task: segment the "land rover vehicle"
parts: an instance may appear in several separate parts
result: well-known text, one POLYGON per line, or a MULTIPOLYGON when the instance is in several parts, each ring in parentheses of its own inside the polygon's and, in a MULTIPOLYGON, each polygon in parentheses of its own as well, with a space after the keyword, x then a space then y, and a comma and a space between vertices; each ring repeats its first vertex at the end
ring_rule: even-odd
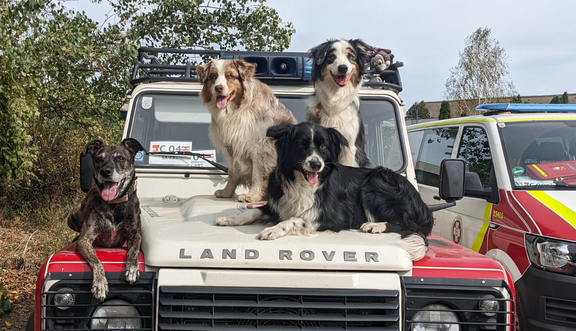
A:
POLYGON ((576 330, 576 105, 500 104, 479 105, 478 110, 485 111, 484 115, 452 119, 409 126, 408 132, 420 194, 428 204, 433 203, 437 194, 438 168, 442 159, 452 157, 465 159, 467 165, 465 196, 456 206, 435 213, 437 220, 433 233, 495 259, 505 266, 516 284, 520 327, 524 330, 576 330))
MULTIPOLYGON (((111 292, 102 304, 90 295, 92 272, 74 251, 74 243, 53 255, 40 271, 36 295, 35 330, 83 329, 198 330, 349 330, 367 329, 392 330, 511 330, 514 326, 514 288, 507 273, 498 262, 436 236, 431 236, 429 250, 423 259, 413 263, 398 243, 396 234, 373 235, 352 231, 306 237, 293 236, 271 241, 260 241, 255 238, 263 226, 215 227, 212 222, 219 216, 233 214, 258 206, 214 197, 214 191, 225 186, 227 164, 209 142, 207 134, 210 116, 198 97, 201 87, 194 75, 194 65, 166 65, 157 60, 161 53, 213 55, 221 57, 239 57, 258 64, 257 76, 269 84, 277 96, 300 120, 304 120, 307 98, 315 92, 309 81, 309 62, 304 53, 258 53, 141 49, 140 61, 135 64, 124 136, 138 139, 150 151, 136 156, 143 236, 140 280, 131 286, 123 280, 122 272, 126 253, 124 248, 98 249, 98 254, 106 269, 111 292)), ((385 83, 368 83, 360 92, 361 108, 368 143, 366 149, 373 163, 386 166, 404 175, 416 186, 403 117, 402 102, 398 95, 402 85, 385 83)))

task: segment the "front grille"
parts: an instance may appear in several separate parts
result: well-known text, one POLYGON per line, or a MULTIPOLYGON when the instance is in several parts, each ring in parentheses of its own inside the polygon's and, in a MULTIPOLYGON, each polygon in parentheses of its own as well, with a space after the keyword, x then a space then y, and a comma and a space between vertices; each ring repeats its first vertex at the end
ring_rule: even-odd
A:
POLYGON ((565 323, 572 326, 576 326, 576 301, 554 298, 545 297, 545 318, 548 320, 565 323))
POLYGON ((414 318, 418 311, 430 311, 424 307, 433 304, 439 304, 447 308, 447 311, 454 313, 458 317, 458 322, 436 321, 440 324, 457 324, 461 326, 461 330, 471 331, 482 330, 506 330, 513 326, 513 307, 510 290, 504 281, 471 279, 454 279, 402 277, 405 296, 406 316, 406 330, 413 330, 414 318), (485 295, 492 295, 499 302, 500 308, 494 316, 484 316, 478 306, 485 295), (497 288, 506 289, 508 296, 504 296, 497 288))
POLYGON ((275 330, 351 330, 369 328, 381 330, 399 330, 399 290, 335 290, 264 288, 195 287, 162 286, 159 289, 158 325, 160 330, 235 330, 242 329, 275 330))
MULTIPOLYGON (((45 279, 45 283, 54 282, 49 289, 43 289, 41 305, 41 330, 51 331, 56 330, 85 330, 90 328, 90 322, 93 318, 92 314, 101 303, 91 295, 92 279, 92 273, 49 273, 45 279), (75 303, 69 309, 63 310, 58 308, 54 303, 54 295, 62 288, 69 288, 75 296, 75 303)), ((120 299, 128 302, 127 306, 131 306, 138 310, 142 324, 141 331, 152 330, 153 324, 152 316, 154 303, 155 272, 143 272, 136 283, 131 285, 126 282, 124 273, 106 273, 109 287, 109 293, 105 302, 114 299, 120 299)))

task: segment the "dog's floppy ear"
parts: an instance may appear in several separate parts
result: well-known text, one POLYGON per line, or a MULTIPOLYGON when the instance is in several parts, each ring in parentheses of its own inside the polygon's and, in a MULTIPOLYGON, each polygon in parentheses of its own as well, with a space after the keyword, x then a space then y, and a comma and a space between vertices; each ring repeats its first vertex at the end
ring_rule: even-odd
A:
POLYGON ((208 75, 209 72, 212 64, 212 61, 206 64, 196 66, 196 72, 201 83, 203 84, 207 81, 208 75))
POLYGON ((247 62, 243 60, 236 59, 234 60, 233 60, 241 78, 242 79, 246 79, 254 76, 255 70, 255 65, 252 63, 247 62))
POLYGON ((357 60, 358 64, 362 71, 362 74, 366 73, 365 69, 366 65, 370 59, 370 55, 374 53, 374 48, 366 43, 360 39, 352 39, 348 41, 355 49, 357 54, 357 60))
POLYGON ((102 140, 98 139, 95 139, 91 141, 86 145, 83 155, 90 154, 93 158, 96 153, 104 144, 102 140))
POLYGON ((341 153, 344 147, 348 147, 349 145, 348 141, 337 129, 331 128, 326 128, 328 135, 330 143, 330 146, 333 146, 330 150, 332 154, 333 159, 335 160, 339 160, 340 156, 341 153))
POLYGON ((289 138, 293 137, 294 125, 286 123, 285 124, 281 124, 276 126, 270 127, 267 131, 267 137, 274 138, 272 139, 279 140, 285 138, 289 138))
POLYGON ((330 47, 334 41, 335 40, 327 40, 327 41, 309 50, 309 54, 312 59, 313 59, 315 67, 316 66, 320 66, 323 64, 330 47))
POLYGON ((145 151, 145 150, 142 146, 136 139, 132 138, 125 138, 121 143, 121 145, 127 149, 132 157, 133 157, 140 151, 145 151))

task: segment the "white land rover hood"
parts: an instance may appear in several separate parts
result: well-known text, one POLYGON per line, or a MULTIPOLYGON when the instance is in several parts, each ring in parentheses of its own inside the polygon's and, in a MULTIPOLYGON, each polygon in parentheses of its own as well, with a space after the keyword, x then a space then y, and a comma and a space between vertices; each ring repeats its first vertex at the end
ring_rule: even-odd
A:
POLYGON ((345 231, 338 233, 320 233, 310 236, 289 236, 271 241, 257 240, 256 235, 265 227, 261 225, 253 225, 230 227, 220 227, 212 224, 217 217, 228 215, 236 215, 246 209, 247 204, 228 199, 218 199, 212 196, 196 196, 179 202, 168 202, 146 199, 141 200, 143 241, 142 246, 147 266, 156 267, 257 268, 276 269, 339 270, 368 270, 391 271, 410 273, 413 264, 409 255, 400 245, 400 237, 396 234, 366 234, 357 230, 345 231))

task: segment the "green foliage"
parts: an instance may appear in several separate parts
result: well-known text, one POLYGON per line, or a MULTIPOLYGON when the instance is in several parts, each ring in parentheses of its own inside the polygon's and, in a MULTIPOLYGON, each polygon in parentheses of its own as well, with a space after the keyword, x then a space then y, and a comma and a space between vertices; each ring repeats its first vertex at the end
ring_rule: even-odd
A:
POLYGON ((512 97, 510 102, 513 103, 522 103, 522 99, 520 94, 517 95, 512 97))
POLYGON ((8 1, 8 8, 0 10, 0 131, 0 210, 9 214, 24 212, 36 203, 47 203, 56 197, 78 192, 78 156, 88 141, 97 137, 108 143, 117 143, 121 138, 123 123, 119 116, 119 110, 126 101, 125 94, 130 87, 129 78, 139 45, 166 47, 190 47, 259 50, 282 50, 289 46, 291 36, 295 31, 291 23, 284 23, 275 10, 264 5, 265 0, 224 0, 214 1, 174 0, 110 0, 113 11, 106 22, 97 22, 87 17, 85 13, 67 9, 57 0, 8 1))
POLYGON ((551 101, 550 104, 561 104, 562 102, 561 98, 558 96, 554 96, 551 101))
POLYGON ((216 44, 222 49, 236 49, 240 47, 250 51, 264 50, 279 51, 286 49, 290 44, 291 36, 295 31, 291 22, 284 23, 275 9, 264 5, 266 0, 223 0, 217 1, 183 0, 109 0, 114 12, 111 17, 123 22, 130 22, 130 24, 121 25, 129 39, 141 41, 143 45, 177 48, 186 47, 197 47, 210 49, 216 44))
POLYGON ((450 103, 447 101, 443 101, 440 108, 439 115, 438 120, 447 119, 451 118, 451 114, 450 103))
POLYGON ((457 65, 450 69, 450 74, 445 85, 446 89, 445 93, 448 100, 460 101, 463 108, 462 113, 475 114, 477 105, 497 102, 502 98, 509 98, 516 93, 514 84, 507 79, 508 73, 508 57, 498 41, 491 37, 491 28, 479 28, 470 36, 466 38, 464 51, 459 53, 459 61, 457 65))
POLYGON ((430 118, 430 114, 425 102, 422 99, 422 101, 418 103, 416 102, 409 108, 405 115, 406 119, 428 119, 430 118))
POLYGON ((561 103, 566 104, 570 103, 569 102, 569 96, 567 92, 565 91, 561 97, 560 100, 561 98, 561 103))
POLYGON ((2 284, 0 282, 0 318, 4 319, 8 319, 10 315, 14 309, 14 304, 10 302, 9 298, 7 297, 7 293, 4 288, 2 284))

